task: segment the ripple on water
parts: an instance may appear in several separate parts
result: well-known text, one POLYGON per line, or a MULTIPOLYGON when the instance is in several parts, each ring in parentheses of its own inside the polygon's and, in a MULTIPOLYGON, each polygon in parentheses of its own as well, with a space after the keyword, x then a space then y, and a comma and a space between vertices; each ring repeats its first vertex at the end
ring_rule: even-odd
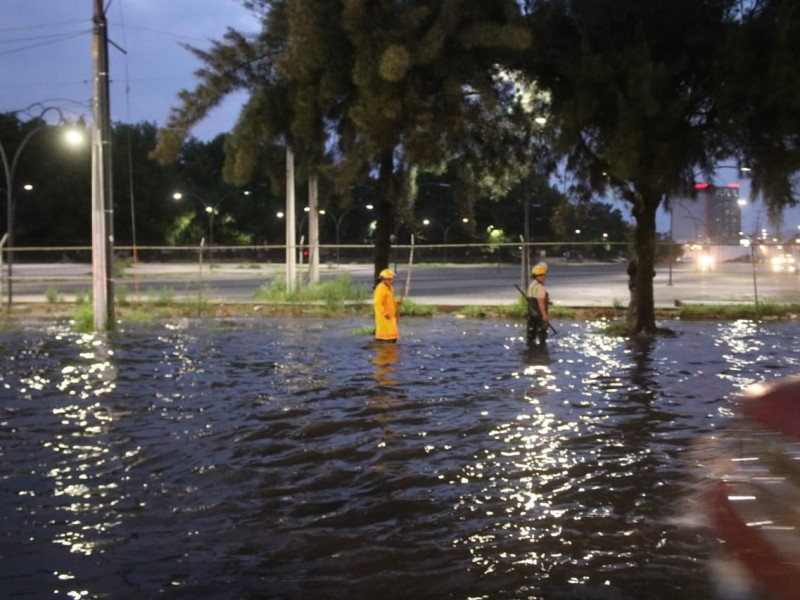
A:
POLYGON ((329 598, 333 597, 436 598, 675 598, 708 596, 709 584, 704 562, 710 543, 700 530, 676 522, 691 474, 687 448, 727 423, 740 390, 753 383, 797 371, 796 323, 675 323, 676 337, 631 342, 598 334, 593 324, 564 323, 545 351, 526 351, 518 322, 446 319, 404 320, 401 343, 375 345, 350 333, 357 320, 253 320, 219 327, 190 321, 179 327, 141 324, 104 339, 54 330, 0 332, 7 359, 0 376, 2 399, 2 575, 7 593, 34 596, 52 592, 79 597, 153 595, 200 598, 329 598))

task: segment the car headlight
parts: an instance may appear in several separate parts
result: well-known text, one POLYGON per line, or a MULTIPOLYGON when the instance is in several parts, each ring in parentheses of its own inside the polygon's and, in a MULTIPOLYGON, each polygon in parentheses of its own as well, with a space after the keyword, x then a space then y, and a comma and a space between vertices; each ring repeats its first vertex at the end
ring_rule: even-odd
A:
POLYGON ((699 264, 701 268, 706 269, 713 267, 715 262, 714 258, 710 255, 706 254, 699 255, 699 264))

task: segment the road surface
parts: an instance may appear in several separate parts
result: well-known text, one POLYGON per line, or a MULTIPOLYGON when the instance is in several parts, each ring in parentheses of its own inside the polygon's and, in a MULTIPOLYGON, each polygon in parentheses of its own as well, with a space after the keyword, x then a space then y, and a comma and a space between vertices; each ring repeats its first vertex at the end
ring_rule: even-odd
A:
MULTIPOLYGON (((118 294, 154 298, 160 295, 170 295, 177 298, 197 296, 201 291, 206 299, 233 302, 253 301, 253 295, 260 287, 283 279, 283 264, 216 264, 213 269, 190 264, 148 263, 128 269, 116 283, 118 294)), ((758 265, 755 286, 751 265, 740 263, 723 264, 716 271, 700 272, 690 265, 676 265, 670 278, 668 266, 659 267, 654 282, 655 306, 674 306, 676 302, 752 302, 757 292, 760 301, 800 303, 800 277, 793 274, 770 272, 766 265, 758 265)), ((522 280, 519 266, 484 264, 458 265, 425 265, 413 265, 408 296, 417 303, 445 305, 498 305, 516 302, 519 294, 513 287, 522 280)), ((547 283, 553 302, 568 306, 603 307, 627 305, 629 295, 624 263, 571 263, 567 264, 551 264, 547 283)), ((91 287, 91 264, 15 264, 14 269, 13 300, 17 302, 45 301, 55 296, 71 302, 78 295, 90 296, 91 287)), ((344 273, 350 274, 355 284, 372 290, 372 265, 324 265, 320 270, 322 280, 332 279, 344 273)), ((398 295, 406 279, 406 265, 397 265, 396 285, 398 295)), ((7 302, 7 285, 4 275, 0 294, 3 304, 7 302)), ((297 272, 306 273, 301 266, 297 272)))

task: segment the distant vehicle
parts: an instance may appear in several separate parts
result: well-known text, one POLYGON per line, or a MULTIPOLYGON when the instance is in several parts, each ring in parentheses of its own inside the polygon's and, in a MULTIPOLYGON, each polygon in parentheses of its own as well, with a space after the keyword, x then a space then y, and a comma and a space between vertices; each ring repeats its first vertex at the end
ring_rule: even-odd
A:
POLYGON ((771 267, 774 272, 778 272, 797 273, 797 262, 794 256, 790 254, 780 254, 775 256, 771 260, 771 267))
POLYGON ((709 271, 714 269, 716 262, 715 258, 711 255, 705 252, 698 254, 697 259, 697 265, 699 269, 703 272, 709 271))
POLYGON ((719 462, 715 462, 715 481, 708 490, 707 503, 712 528, 721 543, 724 571, 718 568, 717 586, 721 598, 762 598, 778 600, 796 600, 800 591, 800 401, 800 377, 790 377, 771 384, 753 387, 743 402, 738 420, 720 440, 719 462))

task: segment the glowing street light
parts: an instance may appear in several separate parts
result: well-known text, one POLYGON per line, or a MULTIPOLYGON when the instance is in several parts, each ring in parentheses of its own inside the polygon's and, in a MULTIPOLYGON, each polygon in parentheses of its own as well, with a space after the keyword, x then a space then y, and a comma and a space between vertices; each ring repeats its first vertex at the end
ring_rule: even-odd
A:
MULTIPOLYGON (((7 289, 7 301, 10 308, 13 298, 13 279, 14 215, 14 177, 20 155, 32 137, 49 126, 45 121, 28 132, 16 149, 10 160, 3 144, 0 141, 0 156, 5 174, 7 206, 7 254, 8 258, 7 275, 8 284, 7 289)), ((71 126, 66 131, 67 142, 73 145, 83 142, 83 137, 77 129, 71 126)), ((59 116, 59 125, 69 124, 64 118, 62 111, 57 107, 43 107, 38 118, 43 121, 45 115, 51 111, 56 111, 59 116)), ((39 104, 34 104, 19 112, 24 112, 39 104)))
MULTIPOLYGON (((446 226, 444 226, 439 223, 434 222, 426 218, 422 222, 423 226, 427 227, 433 225, 437 226, 442 231, 443 237, 443 260, 447 261, 447 239, 449 231, 456 222, 455 221, 450 223, 446 226)), ((464 217, 459 221, 464 224, 469 223, 469 218, 464 217)))
POLYGON ((361 205, 355 205, 348 208, 337 218, 335 218, 336 247, 336 263, 339 264, 340 258, 340 230, 341 224, 345 216, 356 209, 363 208, 370 211, 374 208, 372 204, 361 205))
POLYGON ((240 191, 236 190, 221 197, 220 199, 213 203, 208 202, 198 195, 191 192, 183 192, 177 191, 172 194, 173 200, 180 201, 184 195, 194 198, 202 205, 204 211, 207 213, 209 222, 209 268, 213 269, 213 257, 212 250, 214 242, 213 233, 214 216, 219 214, 218 208, 226 198, 236 195, 240 193, 245 196, 248 196, 252 193, 248 190, 240 191))

